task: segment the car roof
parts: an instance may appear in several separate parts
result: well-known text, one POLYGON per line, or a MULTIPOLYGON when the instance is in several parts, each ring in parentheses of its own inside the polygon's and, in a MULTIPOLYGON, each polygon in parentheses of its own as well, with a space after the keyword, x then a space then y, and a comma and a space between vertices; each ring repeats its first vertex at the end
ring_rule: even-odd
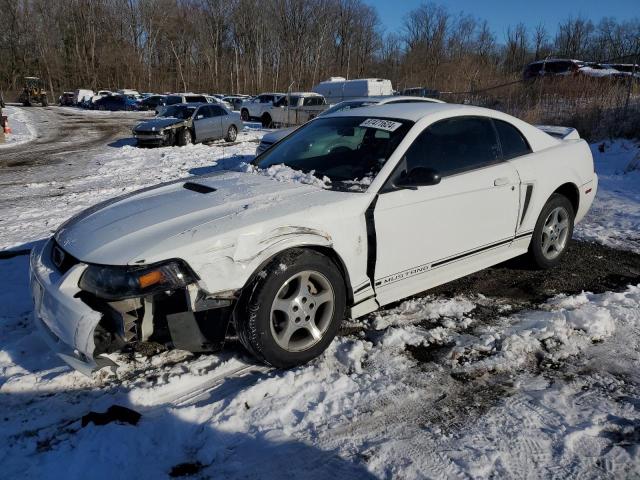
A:
POLYGON ((416 123, 425 118, 432 117, 434 121, 459 116, 481 116, 506 121, 520 130, 530 142, 533 152, 546 148, 557 145, 558 141, 543 131, 517 118, 502 112, 481 107, 466 105, 443 103, 417 102, 411 103, 373 105, 329 114, 322 117, 322 119, 336 117, 359 117, 386 118, 412 121, 416 123))
POLYGON ((313 92, 292 92, 284 95, 294 96, 309 97, 320 97, 323 95, 313 92))
POLYGON ((491 110, 476 107, 472 107, 464 105, 430 102, 414 102, 416 103, 386 104, 379 104, 333 113, 326 116, 328 117, 339 116, 378 117, 392 118, 408 120, 415 122, 430 115, 445 111, 452 113, 458 111, 463 110, 470 115, 477 113, 477 110, 481 110, 483 115, 491 110))
POLYGON ((380 99, 380 105, 383 105, 387 103, 392 102, 404 101, 408 103, 414 101, 412 102, 439 103, 445 103, 443 100, 436 99, 429 97, 407 96, 399 95, 389 96, 371 97, 369 98, 380 99))

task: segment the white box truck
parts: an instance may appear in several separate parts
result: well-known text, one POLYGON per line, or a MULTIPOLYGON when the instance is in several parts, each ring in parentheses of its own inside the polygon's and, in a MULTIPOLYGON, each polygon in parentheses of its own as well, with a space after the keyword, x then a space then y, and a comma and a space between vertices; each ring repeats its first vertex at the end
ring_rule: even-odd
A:
POLYGON ((342 77, 331 77, 330 79, 320 83, 313 88, 313 92, 323 95, 329 104, 334 104, 346 100, 364 97, 393 95, 393 90, 391 81, 386 79, 372 78, 347 80, 342 77))

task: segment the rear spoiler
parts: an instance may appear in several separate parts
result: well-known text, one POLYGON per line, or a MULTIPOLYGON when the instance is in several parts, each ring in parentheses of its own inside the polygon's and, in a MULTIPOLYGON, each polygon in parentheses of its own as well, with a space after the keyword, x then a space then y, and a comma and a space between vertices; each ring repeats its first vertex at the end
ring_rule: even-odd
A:
POLYGON ((569 127, 556 126, 542 125, 535 125, 535 127, 550 135, 551 136, 560 140, 577 140, 581 138, 578 132, 575 128, 569 127))

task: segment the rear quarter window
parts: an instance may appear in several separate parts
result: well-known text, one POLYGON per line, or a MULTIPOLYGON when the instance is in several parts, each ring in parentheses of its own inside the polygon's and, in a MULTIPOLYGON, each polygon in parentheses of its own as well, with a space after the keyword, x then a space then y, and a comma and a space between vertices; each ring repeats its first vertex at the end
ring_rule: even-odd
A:
POLYGON ((503 158, 506 160, 510 159, 531 153, 531 149, 528 142, 521 132, 514 126, 504 121, 495 119, 493 120, 497 131, 501 146, 503 158))

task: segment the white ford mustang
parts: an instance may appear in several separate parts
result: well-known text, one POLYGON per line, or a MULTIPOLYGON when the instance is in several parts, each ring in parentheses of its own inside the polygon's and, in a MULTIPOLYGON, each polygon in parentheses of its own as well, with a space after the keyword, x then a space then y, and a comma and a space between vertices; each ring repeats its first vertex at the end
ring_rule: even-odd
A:
POLYGON ((367 107, 326 116, 305 125, 255 159, 255 171, 221 173, 164 184, 101 203, 66 222, 31 258, 31 285, 37 321, 55 351, 72 366, 86 373, 107 363, 104 354, 122 348, 127 342, 152 341, 196 352, 220 348, 232 327, 247 349, 264 362, 279 367, 295 366, 316 357, 329 345, 345 316, 356 318, 398 300, 525 253, 540 268, 551 268, 561 260, 571 238, 574 224, 587 213, 598 187, 590 149, 573 129, 535 127, 503 113, 475 107, 425 103, 367 107), (286 168, 314 175, 325 184, 284 181, 260 173, 286 168))

